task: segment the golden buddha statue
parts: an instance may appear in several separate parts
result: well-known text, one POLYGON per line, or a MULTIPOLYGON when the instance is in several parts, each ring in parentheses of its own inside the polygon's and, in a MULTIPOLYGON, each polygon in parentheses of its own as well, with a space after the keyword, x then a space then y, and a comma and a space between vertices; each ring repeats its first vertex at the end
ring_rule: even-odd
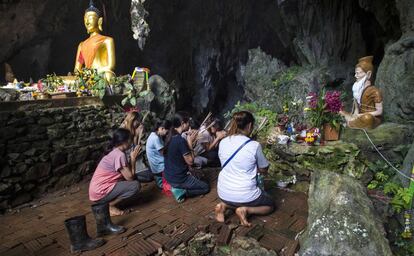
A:
POLYGON ((383 99, 380 90, 371 84, 370 80, 373 70, 373 63, 372 65, 373 56, 367 56, 359 59, 358 63, 355 68, 355 75, 356 81, 352 87, 354 100, 353 105, 353 112, 349 113, 342 111, 340 112, 345 118, 349 127, 354 128, 363 128, 372 129, 378 126, 382 122, 383 106, 383 99))
POLYGON ((84 22, 89 38, 79 44, 76 57, 75 72, 82 69, 83 67, 95 69, 100 73, 104 73, 107 81, 110 81, 115 75, 114 71, 115 67, 115 46, 113 38, 101 35, 102 30, 103 19, 101 11, 94 6, 92 0, 90 0, 90 5, 88 9, 86 9, 84 17, 84 22))

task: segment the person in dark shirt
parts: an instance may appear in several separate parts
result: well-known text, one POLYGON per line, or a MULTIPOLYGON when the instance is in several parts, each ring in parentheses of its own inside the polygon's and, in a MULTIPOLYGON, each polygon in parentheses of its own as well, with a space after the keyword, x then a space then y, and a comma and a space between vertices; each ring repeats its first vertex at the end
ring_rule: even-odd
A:
POLYGON ((208 184, 189 174, 189 166, 193 166, 194 156, 193 145, 197 135, 196 131, 192 131, 187 134, 187 139, 185 139, 180 135, 189 129, 189 115, 184 112, 177 112, 172 121, 172 126, 166 140, 165 147, 166 151, 165 160, 165 169, 164 174, 165 178, 170 185, 175 188, 186 189, 186 196, 188 197, 200 195, 208 193, 210 189, 208 184))

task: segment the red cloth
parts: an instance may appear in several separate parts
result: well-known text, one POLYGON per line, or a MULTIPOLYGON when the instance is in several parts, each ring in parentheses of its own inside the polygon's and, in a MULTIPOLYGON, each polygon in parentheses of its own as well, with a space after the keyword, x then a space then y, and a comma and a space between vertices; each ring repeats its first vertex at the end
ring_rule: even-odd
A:
POLYGON ((163 184, 162 192, 163 194, 169 197, 173 196, 172 195, 171 189, 172 189, 171 185, 168 183, 164 176, 164 174, 163 172, 162 179, 162 186, 163 184))
POLYGON ((82 52, 80 52, 77 62, 78 60, 78 63, 81 63, 79 64, 84 65, 85 61, 83 57, 82 52))

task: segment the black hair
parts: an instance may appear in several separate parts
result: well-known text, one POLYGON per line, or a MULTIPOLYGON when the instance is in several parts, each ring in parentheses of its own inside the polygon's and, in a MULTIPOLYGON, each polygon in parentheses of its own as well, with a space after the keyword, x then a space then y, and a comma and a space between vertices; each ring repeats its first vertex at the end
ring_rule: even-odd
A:
POLYGON ((172 124, 172 128, 176 128, 180 127, 182 123, 188 123, 190 119, 190 117, 188 113, 183 111, 178 111, 174 116, 171 122, 172 124))
POLYGON ((223 123, 221 119, 216 117, 215 118, 214 117, 210 123, 213 123, 214 122, 213 126, 211 127, 213 127, 218 131, 219 131, 223 130, 224 126, 223 128, 223 123))
POLYGON ((166 128, 164 129, 169 130, 171 127, 171 122, 168 120, 161 120, 157 121, 154 127, 153 131, 156 132, 157 132, 157 130, 161 127, 166 128))
POLYGON ((164 153, 166 154, 169 144, 170 143, 173 136, 178 134, 176 130, 176 128, 179 128, 182 124, 183 123, 187 123, 190 121, 190 117, 188 113, 183 111, 180 111, 176 113, 171 121, 171 127, 166 137, 164 149, 164 153))
POLYGON ((200 128, 200 126, 199 122, 198 122, 192 118, 189 119, 189 124, 190 128, 196 130, 200 128))
POLYGON ((111 138, 109 142, 109 144, 105 153, 105 155, 112 151, 112 149, 121 145, 124 143, 128 142, 131 138, 131 134, 129 131, 129 130, 122 128, 117 128, 113 133, 111 138))

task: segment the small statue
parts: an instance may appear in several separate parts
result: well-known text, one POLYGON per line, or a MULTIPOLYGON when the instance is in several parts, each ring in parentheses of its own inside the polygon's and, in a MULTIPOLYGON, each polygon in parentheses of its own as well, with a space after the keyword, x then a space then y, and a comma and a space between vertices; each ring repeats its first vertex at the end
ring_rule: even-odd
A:
POLYGON ((372 65, 373 56, 367 56, 359 59, 358 63, 355 68, 355 75, 356 81, 352 87, 354 101, 353 104, 353 112, 349 113, 341 110, 340 114, 345 117, 348 126, 352 128, 363 128, 372 129, 378 126, 382 122, 383 106, 383 99, 380 90, 371 84, 370 80, 373 70, 373 63, 372 65))
POLYGON ((99 73, 103 72, 108 83, 115 75, 114 71, 115 67, 115 46, 113 38, 101 35, 102 30, 103 19, 101 11, 95 7, 92 0, 90 0, 90 5, 88 9, 86 9, 84 17, 84 23, 87 31, 90 36, 89 38, 79 44, 77 52, 75 67, 75 72, 82 69, 83 67, 96 69, 99 73))
POLYGON ((8 83, 13 83, 15 79, 15 76, 11 67, 10 64, 6 63, 5 64, 5 81, 8 83))

